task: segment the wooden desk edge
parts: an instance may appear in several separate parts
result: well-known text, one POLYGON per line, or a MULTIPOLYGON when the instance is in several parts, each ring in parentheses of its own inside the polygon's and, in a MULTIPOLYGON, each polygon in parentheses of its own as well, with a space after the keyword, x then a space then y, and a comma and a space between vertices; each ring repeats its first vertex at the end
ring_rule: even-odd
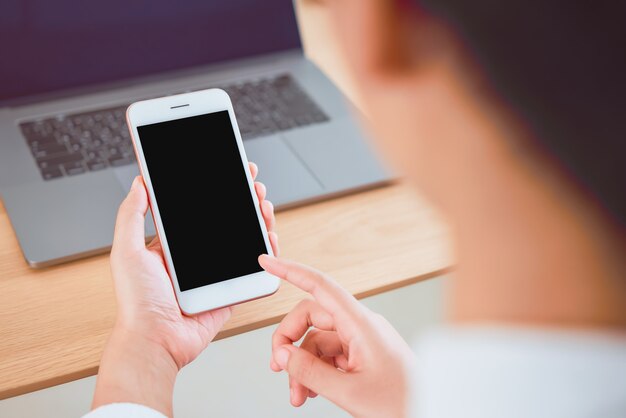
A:
MULTIPOLYGON (((0 400, 17 396, 44 389, 76 380, 96 375, 98 371, 98 367, 91 367, 79 371, 58 376, 54 378, 42 380, 35 383, 23 385, 2 391, 0 391, 0 400)), ((357 299, 361 299, 413 284, 448 273, 454 268, 448 267, 443 269, 437 270, 421 275, 404 279, 381 287, 354 294, 357 299)), ((219 333, 213 341, 215 341, 275 324, 279 322, 285 316, 287 312, 283 314, 279 315, 256 322, 233 328, 219 333)))

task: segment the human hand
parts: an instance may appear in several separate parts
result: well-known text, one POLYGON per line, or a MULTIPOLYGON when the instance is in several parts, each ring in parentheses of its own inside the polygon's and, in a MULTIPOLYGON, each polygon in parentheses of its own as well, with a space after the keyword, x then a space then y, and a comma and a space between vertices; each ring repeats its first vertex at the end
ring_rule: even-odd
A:
MULTIPOLYGON (((230 316, 230 308, 224 308, 198 314, 194 316, 186 316, 181 312, 177 303, 171 281, 165 265, 162 249, 157 237, 146 247, 144 239, 144 220, 148 207, 148 197, 142 180, 139 176, 133 183, 131 190, 119 210, 111 256, 111 264, 118 307, 118 314, 116 326, 132 331, 136 335, 151 340, 164 347, 180 368, 192 361, 209 343, 230 316)), ((266 200, 266 189, 262 183, 255 182, 255 188, 274 252, 278 251, 277 236, 273 229, 275 220, 272 203, 266 200)), ((248 165, 254 180, 259 170, 255 164, 248 165)))
MULTIPOLYGON (((194 316, 186 316, 180 311, 165 263, 160 242, 156 239, 146 246, 145 239, 144 221, 148 206, 148 199, 142 178, 136 177, 129 193, 119 209, 111 255, 111 266, 117 302, 117 316, 116 323, 102 358, 94 403, 94 407, 108 403, 124 401, 140 403, 155 408, 166 414, 171 414, 171 392, 177 371, 196 358, 215 336, 230 316, 231 308, 224 308, 198 314, 194 316), (152 381, 146 388, 146 380, 152 381)), ((266 187, 261 183, 255 181, 255 188, 274 253, 279 252, 277 236, 273 229, 275 222, 272 203, 266 200, 266 187)), ((251 163, 249 167, 253 180, 258 172, 257 165, 251 163)))
POLYGON ((302 406, 308 397, 323 396, 356 417, 405 417, 408 387, 407 371, 413 360, 413 354, 405 342, 395 330, 382 316, 367 309, 329 277, 311 268, 286 260, 263 255, 258 260, 266 271, 283 279, 312 295, 314 299, 301 301, 281 322, 272 338, 272 356, 270 364, 273 371, 285 370, 289 375, 291 403, 295 406, 302 406), (305 336, 299 347, 293 344, 305 336))

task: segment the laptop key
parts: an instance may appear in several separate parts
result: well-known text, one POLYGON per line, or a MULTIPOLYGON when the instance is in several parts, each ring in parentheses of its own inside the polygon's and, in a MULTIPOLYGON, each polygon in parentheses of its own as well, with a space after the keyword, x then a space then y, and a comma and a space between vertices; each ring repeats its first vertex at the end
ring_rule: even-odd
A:
POLYGON ((84 173, 85 169, 81 162, 71 162, 63 165, 64 171, 65 169, 66 174, 70 176, 84 173))
POLYGON ((41 146, 45 146, 47 144, 52 144, 57 142, 55 138, 53 136, 49 136, 33 133, 27 140, 28 145, 32 148, 35 147, 41 146))
POLYGON ((89 160, 86 163, 87 168, 91 171, 96 171, 104 169, 108 167, 108 165, 106 161, 102 159, 96 158, 95 159, 89 160))
POLYGON ((47 180, 53 179, 56 178, 63 177, 63 173, 60 168, 60 167, 56 166, 54 167, 49 167, 41 170, 43 178, 47 180))
POLYGON ((39 159, 40 158, 54 155, 67 152, 67 148, 64 144, 60 144, 55 142, 49 142, 51 143, 38 144, 37 146, 30 148, 34 156, 39 159))
POLYGON ((75 162, 80 162, 83 160, 83 156, 79 153, 75 153, 71 154, 68 154, 45 157, 36 160, 40 168, 47 168, 75 162))

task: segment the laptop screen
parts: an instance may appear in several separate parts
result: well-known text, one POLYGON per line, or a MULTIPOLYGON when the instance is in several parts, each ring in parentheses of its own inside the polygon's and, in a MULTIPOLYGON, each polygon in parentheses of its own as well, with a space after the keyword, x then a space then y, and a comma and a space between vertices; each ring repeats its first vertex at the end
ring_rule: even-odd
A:
POLYGON ((292 2, 287 0, 88 0, 3 0, 0 15, 0 50, 2 57, 0 68, 0 104, 65 89, 110 82, 163 72, 300 47, 300 42, 292 2))

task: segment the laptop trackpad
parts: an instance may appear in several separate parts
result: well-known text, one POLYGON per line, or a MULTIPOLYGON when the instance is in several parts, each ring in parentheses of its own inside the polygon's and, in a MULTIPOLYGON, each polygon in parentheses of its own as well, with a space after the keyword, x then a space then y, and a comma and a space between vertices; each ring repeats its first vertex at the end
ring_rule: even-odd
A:
POLYGON ((323 189, 319 182, 312 175, 309 170, 288 147, 278 135, 268 137, 252 139, 244 141, 244 146, 248 160, 257 164, 259 171, 258 180, 264 183, 267 187, 267 198, 277 206, 308 198, 319 194, 323 189))
POLYGON ((370 145, 364 138, 358 128, 350 118, 344 117, 343 118, 333 119, 331 123, 313 125, 286 132, 284 136, 289 145, 302 159, 304 164, 311 168, 324 186, 327 192, 344 191, 348 189, 365 186, 390 179, 389 173, 379 161, 370 145))

